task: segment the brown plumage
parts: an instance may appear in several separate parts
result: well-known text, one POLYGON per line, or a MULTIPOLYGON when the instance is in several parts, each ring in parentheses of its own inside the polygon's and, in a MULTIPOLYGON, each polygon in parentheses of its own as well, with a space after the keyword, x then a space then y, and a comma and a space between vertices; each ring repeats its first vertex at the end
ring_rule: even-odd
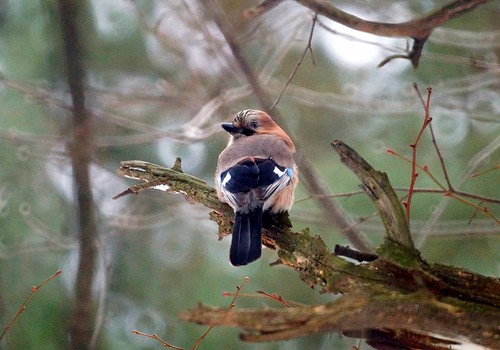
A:
POLYGON ((259 258, 261 254, 261 237, 262 213, 267 210, 276 213, 289 210, 293 203, 295 190, 298 180, 298 173, 293 157, 295 146, 290 138, 272 119, 267 113, 255 110, 245 110, 238 113, 232 123, 221 124, 223 128, 230 133, 231 137, 228 145, 219 156, 215 178, 217 193, 220 200, 229 204, 235 210, 235 220, 230 255, 231 263, 236 266, 247 264, 259 258))

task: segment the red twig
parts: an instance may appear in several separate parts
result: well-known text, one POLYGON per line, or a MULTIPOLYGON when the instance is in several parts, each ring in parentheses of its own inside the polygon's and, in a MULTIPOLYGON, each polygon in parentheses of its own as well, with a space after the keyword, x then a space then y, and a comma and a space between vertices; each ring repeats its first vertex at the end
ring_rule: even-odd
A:
MULTIPOLYGON (((416 138, 414 143, 409 145, 412 149, 412 163, 411 161, 412 168, 412 172, 407 201, 405 204, 404 202, 408 224, 410 224, 411 200, 412 202, 413 192, 418 172, 416 171, 417 165, 416 159, 417 155, 417 147, 421 137, 426 127, 430 124, 431 120, 429 113, 430 98, 432 93, 431 87, 428 87, 427 101, 425 105, 425 116, 424 121, 420 130, 416 138)), ((420 93, 416 84, 413 85, 420 97, 420 93)))
MULTIPOLYGON (((500 224, 500 220, 493 215, 486 206, 477 205, 464 197, 467 197, 473 199, 483 200, 481 196, 476 196, 455 190, 451 183, 445 164, 444 160, 436 140, 431 123, 432 119, 429 112, 432 90, 431 86, 427 88, 427 98, 425 102, 416 84, 413 85, 420 99, 425 110, 425 119, 418 135, 414 143, 409 146, 412 148, 412 156, 411 161, 389 149, 388 152, 389 153, 411 162, 412 172, 411 181, 406 204, 404 201, 408 223, 410 222, 411 201, 415 190, 415 182, 418 175, 417 168, 423 170, 441 189, 442 193, 446 196, 452 197, 461 202, 472 207, 488 216, 498 224, 500 224), (440 183, 434 175, 429 170, 427 166, 419 166, 416 160, 418 143, 424 131, 428 125, 432 141, 441 166, 446 183, 446 186, 440 183)), ((498 201, 490 199, 486 200, 490 202, 498 203, 498 201)))
MULTIPOLYGON (((249 279, 248 277, 245 277, 243 282, 240 286, 236 286, 237 290, 231 302, 228 307, 228 311, 232 310, 234 308, 236 299, 238 298, 242 289, 249 279)), ((214 327, 215 326, 210 326, 200 337, 196 342, 191 349, 192 350, 196 349, 198 346, 208 334, 214 327)))
MULTIPOLYGON (((183 348, 172 345, 161 339, 155 334, 151 334, 142 332, 137 330, 132 330, 132 333, 150 338, 159 342, 165 347, 170 349, 179 350, 184 350, 183 348)), ((231 302, 228 307, 228 311, 234 308, 236 300, 240 294, 240 292, 244 285, 248 282, 249 278, 245 277, 243 282, 241 286, 236 286, 237 290, 231 302)), ((205 330, 205 331, 198 339, 192 347, 191 350, 193 350, 197 348, 205 338, 208 334, 215 326, 211 326, 205 330)))
POLYGON ((257 293, 261 294, 272 299, 277 301, 283 305, 288 308, 291 308, 290 304, 287 303, 281 296, 274 293, 271 294, 261 290, 257 290, 257 293))
POLYGON ((247 277, 245 277, 243 282, 241 286, 236 286, 237 290, 237 291, 232 300, 228 308, 230 310, 235 306, 235 302, 238 297, 239 296, 242 289, 247 282, 248 282, 249 278, 247 277))
POLYGON ((62 270, 58 270, 52 275, 41 283, 41 284, 37 286, 33 286, 31 292, 25 300, 19 309, 16 314, 8 323, 4 328, 2 333, 0 336, 0 341, 5 335, 20 316, 25 310, 28 303, 34 295, 40 288, 53 279, 61 274, 62 270))
MULTIPOLYGON (((437 143, 433 129, 432 123, 429 123, 429 128, 431 135, 431 139, 435 149, 437 155, 440 162, 441 166, 448 188, 449 192, 454 192, 453 187, 449 179, 448 173, 441 152, 437 143)), ((426 112, 426 116, 430 115, 429 114, 429 103, 430 95, 432 91, 430 87, 428 87, 428 97, 427 104, 424 100, 418 89, 417 85, 415 83, 414 88, 415 88, 423 106, 426 112)))
POLYGON ((132 333, 153 339, 157 341, 167 348, 177 350, 184 350, 184 349, 170 344, 161 339, 155 334, 150 334, 146 333, 136 330, 132 330, 132 333))
MULTIPOLYGON (((498 224, 500 224, 500 220, 493 215, 486 206, 477 205, 468 199, 478 200, 482 202, 488 202, 494 204, 500 204, 499 200, 492 198, 484 197, 456 190, 452 186, 450 190, 445 185, 441 184, 439 180, 432 174, 427 166, 422 166, 416 163, 416 167, 426 173, 440 189, 433 190, 429 189, 417 189, 413 188, 411 193, 422 192, 430 192, 441 193, 445 196, 451 197, 463 203, 472 207, 476 210, 481 212, 489 217, 498 224)), ((399 154, 392 150, 389 150, 386 152, 408 162, 411 163, 413 161, 399 154)))

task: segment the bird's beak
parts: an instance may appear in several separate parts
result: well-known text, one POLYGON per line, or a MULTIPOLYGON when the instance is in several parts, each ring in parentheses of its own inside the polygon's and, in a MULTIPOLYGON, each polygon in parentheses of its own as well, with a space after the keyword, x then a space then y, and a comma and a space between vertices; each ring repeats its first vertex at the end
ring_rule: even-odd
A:
POLYGON ((222 125, 221 123, 221 127, 228 132, 232 134, 242 133, 243 129, 235 127, 233 123, 223 123, 222 125))

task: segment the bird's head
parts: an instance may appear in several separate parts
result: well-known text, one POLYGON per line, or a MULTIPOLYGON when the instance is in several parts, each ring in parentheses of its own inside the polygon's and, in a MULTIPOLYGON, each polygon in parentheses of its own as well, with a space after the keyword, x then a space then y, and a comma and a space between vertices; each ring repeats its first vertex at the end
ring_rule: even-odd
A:
POLYGON ((279 125, 278 126, 267 113, 259 110, 247 109, 237 113, 232 123, 224 123, 221 125, 224 130, 231 134, 233 142, 242 137, 250 137, 254 135, 264 134, 273 135, 282 139, 294 152, 295 150, 295 146, 290 138, 279 125))

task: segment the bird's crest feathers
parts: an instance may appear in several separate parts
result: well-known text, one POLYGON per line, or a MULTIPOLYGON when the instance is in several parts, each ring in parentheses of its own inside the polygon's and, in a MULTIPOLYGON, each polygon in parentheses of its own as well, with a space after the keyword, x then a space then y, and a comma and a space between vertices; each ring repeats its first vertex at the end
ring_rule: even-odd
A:
POLYGON ((295 146, 290 138, 279 125, 275 123, 271 117, 266 113, 259 110, 248 109, 238 112, 232 122, 235 129, 240 130, 239 135, 232 135, 236 139, 243 136, 250 136, 254 134, 265 134, 277 136, 284 141, 293 153, 295 152, 295 146))

